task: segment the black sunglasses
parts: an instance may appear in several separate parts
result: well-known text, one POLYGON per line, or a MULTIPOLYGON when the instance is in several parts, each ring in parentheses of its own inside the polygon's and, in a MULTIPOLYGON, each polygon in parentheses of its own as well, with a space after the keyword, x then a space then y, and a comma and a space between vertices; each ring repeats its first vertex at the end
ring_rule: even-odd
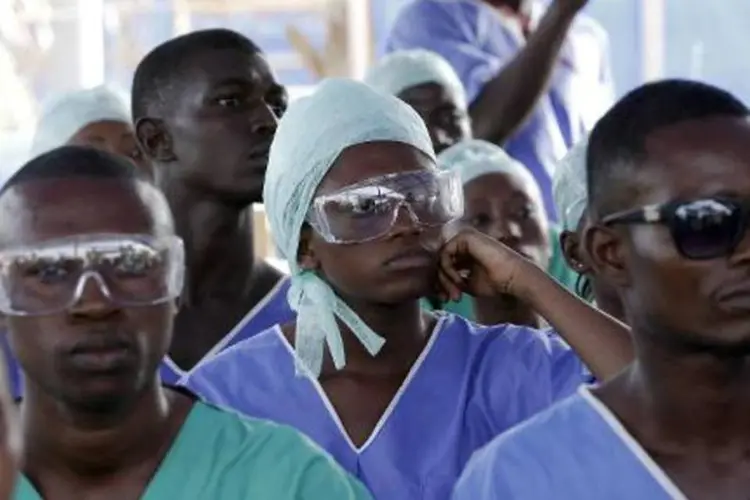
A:
POLYGON ((732 254, 741 241, 746 231, 750 209, 747 203, 721 198, 706 198, 698 200, 651 205, 632 210, 624 211, 605 216, 601 222, 606 225, 619 224, 663 224, 669 228, 674 244, 681 255, 691 260, 704 260, 728 256, 732 254))

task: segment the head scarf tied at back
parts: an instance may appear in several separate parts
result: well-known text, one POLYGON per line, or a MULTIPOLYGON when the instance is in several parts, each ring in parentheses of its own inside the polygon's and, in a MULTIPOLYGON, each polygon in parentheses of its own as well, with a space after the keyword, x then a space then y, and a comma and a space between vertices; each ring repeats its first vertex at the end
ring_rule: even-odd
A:
POLYGON ((38 121, 31 148, 31 156, 35 157, 65 144, 80 130, 90 124, 102 121, 115 121, 131 124, 131 116, 129 104, 124 96, 116 90, 106 86, 99 86, 95 88, 75 91, 64 95, 45 106, 38 121))
POLYGON ((458 171, 463 185, 467 184, 483 175, 501 173, 514 176, 522 181, 527 187, 531 196, 543 207, 543 200, 541 191, 535 179, 524 165, 511 157, 500 146, 478 139, 470 139, 456 144, 443 151, 438 157, 438 166, 443 170, 458 171))
POLYGON ((586 162, 588 143, 588 136, 573 146, 557 166, 552 181, 554 199, 565 231, 576 231, 588 203, 587 180, 587 167, 586 162))
POLYGON ((347 148, 360 144, 381 141, 399 142, 413 146, 434 159, 434 153, 426 127, 418 115, 407 105, 394 97, 382 94, 361 83, 342 78, 323 81, 312 95, 294 102, 280 121, 271 149, 264 187, 264 202, 274 240, 283 257, 288 261, 291 273, 291 287, 288 294, 289 303, 297 313, 295 350, 297 357, 297 371, 305 370, 317 378, 322 366, 324 347, 326 343, 337 370, 345 366, 345 354, 336 318, 348 326, 366 349, 375 356, 385 341, 359 318, 314 271, 300 269, 297 259, 301 230, 319 185, 341 153, 347 148))
POLYGON ((438 54, 424 49, 416 49, 395 52, 385 56, 370 69, 364 80, 370 86, 381 92, 397 96, 408 88, 424 84, 433 83, 439 84, 448 90, 462 109, 467 109, 468 105, 466 93, 460 78, 448 61, 438 54))

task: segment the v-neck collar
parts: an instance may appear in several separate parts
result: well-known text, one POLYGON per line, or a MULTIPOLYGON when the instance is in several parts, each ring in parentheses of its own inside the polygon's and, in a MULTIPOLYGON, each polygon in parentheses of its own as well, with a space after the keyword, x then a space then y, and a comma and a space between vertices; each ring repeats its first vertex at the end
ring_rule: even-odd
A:
POLYGON ((600 400, 593 394, 587 386, 581 386, 578 391, 583 400, 599 415, 604 422, 641 464, 646 471, 664 490, 673 500, 688 500, 687 496, 681 492, 679 488, 630 433, 626 429, 615 414, 600 400))
MULTIPOLYGON (((360 446, 355 445, 345 428, 335 408, 325 392, 318 379, 305 370, 302 375, 307 378, 316 392, 319 399, 325 408, 331 420, 344 440, 353 452, 359 455, 365 452, 370 445, 374 442, 396 409, 398 404, 425 362, 442 331, 446 315, 439 315, 426 345, 413 364, 403 382, 377 422, 367 440, 360 446)), ((296 360, 294 348, 289 342, 278 324, 274 329, 282 344, 287 350, 291 357, 296 360)))
POLYGON ((280 279, 277 282, 265 296, 254 306, 250 310, 237 324, 194 364, 192 368, 187 370, 183 369, 167 354, 162 360, 162 364, 165 365, 177 375, 178 381, 183 379, 199 366, 209 361, 228 347, 234 339, 244 330, 246 326, 258 316, 280 292, 289 283, 289 276, 285 276, 280 279))

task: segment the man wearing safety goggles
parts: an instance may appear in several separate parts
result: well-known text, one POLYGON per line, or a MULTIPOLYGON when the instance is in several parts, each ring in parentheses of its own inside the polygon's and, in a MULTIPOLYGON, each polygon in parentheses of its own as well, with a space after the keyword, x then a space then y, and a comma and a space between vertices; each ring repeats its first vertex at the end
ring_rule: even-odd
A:
POLYGON ((750 189, 750 110, 735 97, 718 88, 692 81, 668 80, 643 86, 627 95, 605 115, 592 132, 587 155, 590 224, 584 234, 585 249, 598 273, 617 289, 632 329, 637 360, 619 375, 595 389, 586 389, 488 446, 467 469, 455 495, 455 500, 528 499, 590 500, 671 499, 747 499, 750 486, 748 459, 750 440, 750 238, 748 234, 750 189))
POLYGON ((13 498, 27 500, 64 498, 247 499, 263 498, 284 499, 310 498, 369 499, 363 488, 295 433, 262 421, 251 421, 196 401, 192 395, 162 386, 157 369, 170 344, 173 321, 184 275, 183 242, 176 236, 167 202, 157 188, 138 178, 135 167, 124 159, 86 147, 63 147, 30 161, 0 190, 0 312, 6 314, 11 346, 24 372, 26 384, 20 407, 23 433, 22 473, 13 498))

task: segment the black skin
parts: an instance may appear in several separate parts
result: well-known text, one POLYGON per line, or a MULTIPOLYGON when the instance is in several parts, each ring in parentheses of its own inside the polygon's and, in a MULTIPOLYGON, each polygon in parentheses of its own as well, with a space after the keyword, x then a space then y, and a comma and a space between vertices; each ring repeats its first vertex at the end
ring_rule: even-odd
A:
MULTIPOLYGON (((684 259, 676 250, 667 228, 661 225, 619 225, 609 228, 593 225, 585 234, 586 249, 598 274, 618 289, 632 328, 637 360, 625 372, 593 392, 607 405, 689 499, 747 500, 750 489, 750 425, 750 286, 750 237, 748 233, 731 256, 701 261, 684 259)), ((750 200, 750 123, 744 119, 719 117, 711 119, 688 121, 657 130, 646 139, 647 160, 632 178, 633 187, 629 202, 632 208, 679 199, 694 199, 718 194, 750 200)), ((606 214, 591 213, 594 220, 606 214)))
POLYGON ((420 116, 427 126, 435 150, 437 154, 458 143, 471 138, 471 121, 463 103, 458 102, 449 90, 437 83, 426 83, 407 88, 397 96, 403 101, 411 106, 420 116))
POLYGON ((165 193, 175 216, 177 232, 185 242, 188 267, 187 286, 181 309, 176 321, 176 335, 170 350, 171 358, 183 369, 190 369, 222 338, 273 288, 283 275, 264 261, 255 258, 253 248, 252 204, 262 202, 262 190, 269 150, 277 125, 277 119, 286 110, 287 92, 275 79, 263 54, 236 49, 200 51, 191 59, 179 84, 169 89, 169 102, 162 116, 139 120, 136 126, 138 139, 145 152, 155 162, 157 184, 165 193))
MULTIPOLYGON (((427 83, 408 88, 398 95, 400 99, 411 106, 420 116, 427 126, 435 150, 438 154, 450 147, 465 140, 471 139, 471 124, 468 114, 461 103, 457 101, 450 91, 437 83, 427 83)), ((519 202, 513 196, 513 192, 522 189, 528 202, 531 196, 527 189, 515 185, 512 189, 507 182, 498 181, 489 183, 494 187, 488 190, 480 183, 469 183, 475 187, 465 186, 467 221, 480 231, 489 234, 488 230, 497 233, 498 227, 481 227, 475 216, 486 216, 488 208, 503 212, 507 201, 511 206, 511 211, 518 212, 515 207, 519 202), (498 196, 499 189, 503 196, 498 196)), ((475 312, 480 323, 489 324, 510 323, 533 326, 540 326, 538 315, 522 304, 515 297, 507 296, 501 300, 495 299, 475 301, 475 312)), ((431 302, 435 309, 442 309, 442 302, 432 297, 431 302)), ((533 231, 524 231, 524 239, 531 237, 540 242, 537 236, 530 236, 530 232, 539 233, 538 228, 533 231)), ((537 214, 531 218, 535 223, 540 224, 544 214, 537 214)), ((549 253, 549 242, 539 244, 548 248, 541 253, 549 253)), ((546 228, 540 238, 547 239, 546 228)), ((548 262, 548 255, 538 260, 548 262)), ((503 241, 512 247, 515 243, 503 241)), ((497 238, 498 234, 490 234, 492 238, 497 238)), ((523 226, 529 226, 528 220, 523 226)))
POLYGON ((153 180, 153 171, 150 164, 138 147, 131 124, 119 121, 107 120, 88 124, 76 132, 67 144, 71 145, 88 146, 127 158, 135 164, 147 179, 153 180))
MULTIPOLYGON (((542 269, 547 269, 551 253, 548 231, 548 224, 541 200, 533 192, 534 186, 530 186, 520 178, 506 173, 484 174, 464 185, 465 207, 464 221, 479 231, 500 242, 533 262, 542 269)), ((506 295, 497 297, 475 299, 475 311, 478 322, 490 325, 508 323, 538 327, 542 325, 541 319, 529 306, 513 296, 506 295)))
POLYGON ((565 260, 572 269, 589 280, 594 301, 596 302, 597 308, 627 324, 622 303, 615 289, 600 276, 596 274, 581 242, 582 237, 589 222, 588 216, 584 214, 576 231, 563 231, 560 235, 560 243, 565 260))
POLYGON ((588 0, 555 0, 550 5, 534 31, 529 31, 528 1, 520 0, 484 0, 489 4, 516 15, 527 38, 527 42, 496 76, 487 82, 470 105, 469 109, 475 136, 501 146, 523 125, 543 94, 547 91, 549 80, 574 18, 588 0))
MULTIPOLYGON (((543 315, 579 352, 582 358, 598 377, 606 379, 632 359, 628 331, 608 317, 600 314, 566 292, 540 269, 491 239, 472 229, 464 228, 444 245, 444 239, 456 230, 450 226, 429 229, 416 225, 403 209, 394 224, 392 232, 380 239, 359 244, 343 245, 329 244, 308 227, 302 228, 298 262, 301 268, 317 272, 361 319, 387 341, 376 357, 371 356, 344 324, 339 324, 347 357, 347 365, 338 372, 329 357, 325 357, 319 381, 353 443, 361 445, 366 441, 429 339, 436 324, 435 316, 420 309, 419 299, 430 294, 438 286, 452 298, 464 293, 485 297, 496 297, 498 293, 510 293, 520 297, 543 315), (470 272, 467 278, 460 278, 461 270, 470 272)), ((390 142, 375 142, 351 146, 341 154, 319 186, 317 194, 326 194, 365 179, 393 173, 435 168, 430 158, 411 146, 390 142)), ((290 323, 282 328, 290 344, 294 345, 295 323, 290 323)))
MULTIPOLYGON (((361 244, 345 245, 329 244, 309 228, 303 229, 300 250, 300 265, 305 269, 316 269, 352 309, 375 331, 388 340, 377 357, 371 356, 349 331, 342 327, 342 334, 347 355, 347 365, 340 371, 336 371, 330 359, 325 360, 320 379, 322 385, 353 442, 360 445, 365 442, 426 344, 436 323, 435 317, 421 310, 418 300, 431 291, 437 274, 438 252, 441 242, 441 228, 423 229, 414 225, 406 214, 402 212, 391 234, 381 239, 361 244), (393 259, 404 253, 423 251, 428 257, 423 264, 404 267, 393 259)), ((319 186, 318 194, 329 193, 364 179, 392 173, 429 169, 434 164, 428 157, 413 147, 404 144, 379 142, 356 145, 344 151, 319 186)), ((284 327, 285 333, 293 345, 295 327, 291 324, 284 327)))
MULTIPOLYGON (((48 499, 134 499, 140 497, 174 440, 192 405, 191 399, 160 386, 157 369, 170 344, 173 318, 176 311, 175 303, 143 307, 122 307, 109 301, 90 279, 80 301, 65 312, 37 317, 7 317, 11 347, 25 373, 25 397, 21 404, 23 439, 23 471, 42 497, 48 499), (85 351, 94 347, 101 349, 119 348, 110 359, 85 351)), ((5 215, 0 232, 0 245, 34 244, 52 239, 90 233, 169 234, 173 232, 166 203, 156 189, 143 181, 88 179, 73 178, 33 181, 13 187, 0 198, 0 208, 5 215)))
POLYGON ((531 2, 528 0, 483 0, 488 4, 494 7, 506 10, 515 14, 519 14, 528 11, 529 5, 531 2))

